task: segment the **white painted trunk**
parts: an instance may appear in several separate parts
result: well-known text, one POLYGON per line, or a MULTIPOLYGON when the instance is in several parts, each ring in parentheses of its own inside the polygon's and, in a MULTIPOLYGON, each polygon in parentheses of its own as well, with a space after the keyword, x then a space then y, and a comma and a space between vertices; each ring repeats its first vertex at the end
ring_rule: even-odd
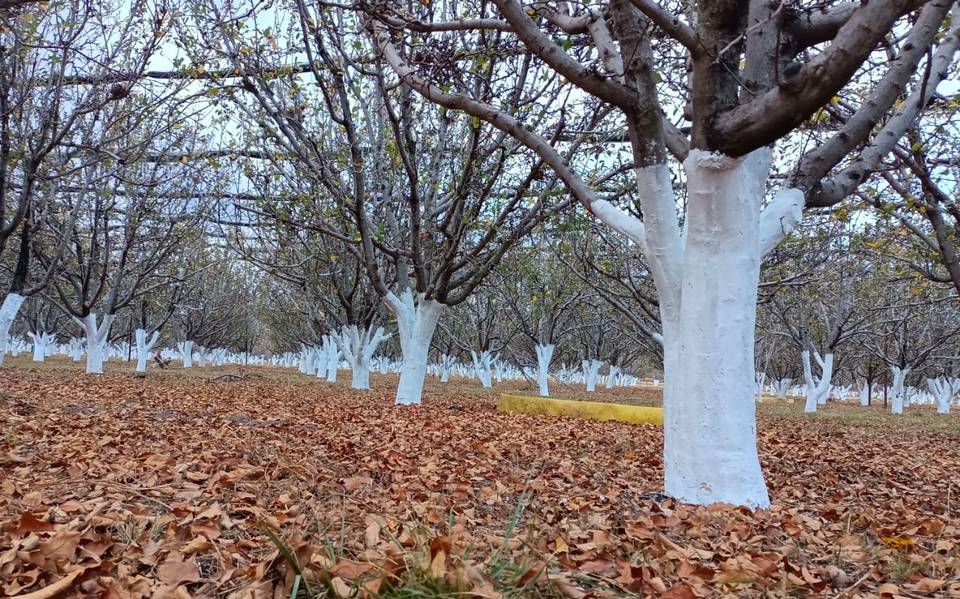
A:
POLYGON ((187 340, 177 343, 177 348, 181 358, 183 366, 183 368, 192 368, 193 364, 193 350, 194 342, 190 340, 187 340))
POLYGON ((55 342, 55 337, 49 333, 43 332, 37 333, 29 332, 28 335, 32 341, 32 358, 34 362, 44 362, 46 357, 53 354, 51 350, 55 342))
POLYGON ((5 356, 8 350, 8 346, 10 339, 10 330, 19 310, 26 298, 16 293, 10 293, 5 297, 0 310, 0 365, 2 365, 5 356))
MULTIPOLYGON (((671 322, 669 310, 664 316, 665 387, 664 392, 664 473, 666 493, 683 501, 700 504, 718 502, 767 507, 769 499, 758 457, 756 444, 755 363, 754 359, 756 300, 762 252, 770 243, 766 229, 761 237, 761 204, 770 163, 770 150, 760 149, 739 160, 693 150, 684 162, 688 192, 685 245, 682 258, 679 316, 671 322)), ((657 179, 669 178, 668 170, 657 179)))
POLYGON ((492 388, 492 364, 495 358, 489 351, 483 350, 478 355, 475 351, 471 351, 475 374, 480 381, 483 388, 487 389, 492 388))
POLYGON ((136 372, 146 372, 149 355, 153 349, 159 337, 159 331, 154 331, 148 341, 146 337, 146 330, 137 328, 135 331, 135 335, 137 354, 137 361, 136 372))
POLYGON ((441 358, 440 365, 440 380, 443 384, 449 382, 450 373, 455 363, 454 358, 448 354, 444 354, 441 358))
POLYGON ((402 357, 400 369, 400 379, 396 394, 396 405, 419 405, 422 401, 423 386, 426 374, 429 350, 436 327, 444 306, 435 300, 429 300, 420 295, 415 302, 412 292, 408 288, 398 296, 391 291, 384 300, 396 316, 402 357))
POLYGON ((951 382, 947 379, 942 377, 935 379, 927 378, 928 387, 936 402, 936 410, 938 414, 949 415, 951 408, 953 389, 951 382))
POLYGON ((782 400, 785 399, 793 380, 792 378, 785 378, 774 381, 773 386, 778 398, 782 400))
POLYGON ((892 414, 898 415, 903 414, 905 398, 905 380, 911 371, 910 367, 901 368, 897 366, 889 366, 893 376, 891 410, 892 414))
POLYGON ((498 383, 502 382, 504 376, 508 366, 506 363, 499 359, 499 355, 496 355, 492 363, 494 379, 498 383))
POLYGON ((814 356, 821 369, 821 375, 818 379, 813 375, 809 351, 804 350, 801 354, 804 372, 806 401, 805 402, 805 413, 811 413, 816 412, 817 406, 824 404, 830 389, 830 381, 832 376, 833 360, 833 354, 829 353, 823 358, 818 352, 814 352, 814 356))
POLYGON ((115 317, 111 315, 106 315, 98 326, 96 313, 91 313, 80 321, 85 330, 87 341, 87 350, 86 373, 91 374, 102 374, 107 344, 110 328, 115 317))
POLYGON ((863 383, 859 388, 858 394, 860 406, 865 407, 869 406, 870 400, 870 385, 863 383))
POLYGON ((332 383, 336 383, 339 365, 340 353, 334 336, 325 336, 323 338, 323 356, 322 358, 326 365, 326 382, 332 383))
POLYGON ((313 359, 315 371, 315 376, 319 379, 326 379, 328 367, 322 343, 321 346, 313 348, 313 359))
POLYGON ((605 385, 606 389, 612 389, 616 384, 617 378, 620 372, 620 368, 611 364, 609 368, 609 372, 606 381, 605 385))
POLYGON ((79 362, 82 360, 84 352, 84 342, 82 339, 75 337, 71 337, 69 341, 69 354, 73 362, 79 362))
POLYGON ((540 396, 549 397, 549 366, 556 346, 552 344, 538 344, 536 347, 536 352, 538 364, 538 391, 540 396))
POLYGON ((339 344, 345 358, 351 365, 351 388, 359 390, 369 389, 370 365, 374 355, 380 343, 389 338, 384 332, 383 327, 378 327, 375 331, 369 328, 362 330, 356 325, 351 325, 343 328, 335 339, 339 344))
POLYGON ((595 392, 598 375, 599 371, 603 364, 603 362, 599 360, 583 360, 581 364, 585 384, 586 392, 595 392))
POLYGON ((767 147, 737 159, 693 149, 684 162, 688 193, 684 232, 679 228, 669 166, 663 165, 640 168, 636 173, 644 219, 643 223, 604 200, 594 201, 590 210, 610 227, 628 236, 646 254, 659 295, 664 353, 664 492, 682 501, 700 504, 719 502, 762 507, 770 504, 757 453, 754 390, 754 353, 757 287, 762 254, 773 249, 802 218, 803 192, 790 188, 781 189, 761 212, 772 153, 767 147))

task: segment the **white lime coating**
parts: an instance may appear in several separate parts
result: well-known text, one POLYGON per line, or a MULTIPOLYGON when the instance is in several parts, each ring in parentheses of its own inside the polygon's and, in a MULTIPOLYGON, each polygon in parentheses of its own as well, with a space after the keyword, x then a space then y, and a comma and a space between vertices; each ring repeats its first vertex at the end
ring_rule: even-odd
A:
POLYGON ((443 304, 431 299, 426 299, 421 293, 415 302, 412 292, 407 288, 398 296, 391 292, 384 299, 396 316, 402 356, 400 371, 400 379, 396 394, 396 405, 419 405, 421 401, 430 345, 443 308, 443 304))
POLYGON ((2 365, 7 351, 10 338, 10 329, 26 297, 15 293, 8 293, 0 307, 0 365, 2 365))

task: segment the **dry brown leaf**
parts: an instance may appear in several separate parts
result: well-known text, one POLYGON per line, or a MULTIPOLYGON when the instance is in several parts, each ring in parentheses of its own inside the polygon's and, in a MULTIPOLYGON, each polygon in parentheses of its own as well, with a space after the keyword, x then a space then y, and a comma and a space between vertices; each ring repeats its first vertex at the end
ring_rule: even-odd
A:
POLYGON ((179 556, 173 554, 157 567, 157 577, 165 584, 172 587, 176 587, 186 582, 194 582, 200 580, 200 576, 196 561, 192 558, 183 561, 179 556))
POLYGON ((335 576, 329 583, 336 596, 343 599, 347 599, 353 597, 357 594, 357 589, 349 584, 343 579, 335 576))
POLYGON ((341 578, 348 581, 353 581, 374 569, 373 564, 369 563, 359 562, 351 560, 341 560, 327 569, 333 576, 341 578))
POLYGON ((84 574, 90 568, 82 567, 71 572, 53 583, 33 592, 16 596, 14 599, 49 599, 58 595, 66 591, 73 585, 75 580, 84 574))
POLYGON ((54 525, 44 520, 37 519, 31 512, 24 512, 21 516, 17 527, 14 532, 19 536, 35 532, 42 532, 54 530, 54 525))
POLYGON ((185 545, 180 549, 180 553, 187 555, 192 555, 201 553, 207 551, 211 546, 211 541, 204 536, 196 536, 186 545, 185 545))

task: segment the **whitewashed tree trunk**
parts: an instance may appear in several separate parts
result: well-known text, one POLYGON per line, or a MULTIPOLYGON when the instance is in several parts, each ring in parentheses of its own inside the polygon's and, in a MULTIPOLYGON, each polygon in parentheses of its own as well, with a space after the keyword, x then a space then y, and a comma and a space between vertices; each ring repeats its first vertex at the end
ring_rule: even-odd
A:
POLYGON ((26 298, 16 293, 8 293, 0 307, 0 365, 2 365, 5 356, 8 350, 8 346, 10 339, 10 330, 19 310, 26 298))
POLYGON ((860 385, 858 392, 859 402, 860 406, 865 407, 869 406, 870 400, 870 384, 864 383, 860 385))
POLYGON ((950 413, 953 393, 953 387, 948 379, 942 377, 935 379, 927 378, 928 388, 933 395, 937 406, 936 410, 938 414, 948 415, 950 413))
POLYGON ((183 364, 183 368, 192 368, 193 364, 193 350, 194 342, 190 340, 186 340, 177 343, 177 348, 183 364))
POLYGON ((304 346, 303 345, 299 354, 298 371, 302 374, 312 374, 316 369, 314 349, 304 346))
POLYGON ((766 374, 758 371, 755 375, 756 401, 760 401, 762 398, 765 384, 766 380, 766 374))
POLYGON ((402 358, 400 369, 400 379, 396 394, 396 405, 419 405, 422 401, 422 395, 428 360, 429 350, 436 327, 444 306, 433 299, 428 300, 421 294, 415 303, 413 293, 407 288, 398 296, 391 292, 385 297, 385 302, 394 313, 397 319, 402 358))
POLYGON ((844 386, 832 386, 831 388, 830 395, 834 398, 839 401, 846 401, 849 395, 850 391, 851 385, 844 386))
POLYGON ((620 367, 610 364, 609 370, 605 385, 606 389, 612 389, 617 383, 617 378, 620 373, 620 367))
POLYGON ((46 357, 51 353, 50 351, 56 337, 45 332, 41 332, 36 334, 32 332, 27 332, 33 343, 33 351, 32 360, 35 362, 44 362, 46 357))
POLYGON ((502 382, 503 378, 508 367, 507 363, 500 359, 498 354, 494 359, 492 363, 493 372, 494 380, 498 383, 502 382))
POLYGON ((68 342, 69 356, 73 362, 80 362, 83 356, 85 347, 84 344, 84 340, 77 337, 71 337, 68 342))
POLYGON ((455 364, 455 360, 452 356, 445 354, 441 357, 440 364, 440 380, 443 384, 449 382, 450 373, 455 364))
POLYGON ((538 364, 538 391, 540 396, 549 397, 549 367, 555 348, 555 344, 537 344, 536 348, 536 352, 538 364))
POLYGON ((226 348, 217 348, 211 351, 210 361, 214 364, 213 365, 218 367, 224 365, 227 356, 227 352, 226 348))
POLYGON ((203 368, 207 366, 208 357, 207 353, 207 349, 199 345, 196 352, 197 366, 203 368))
POLYGON ((312 353, 312 358, 314 365, 314 372, 311 372, 319 379, 326 379, 328 367, 326 356, 321 339, 321 345, 310 350, 312 353))
POLYGON ((889 366, 893 375, 891 412, 896 415, 903 414, 905 398, 905 380, 911 371, 910 367, 901 368, 897 366, 889 366))
MULTIPOLYGON (((664 476, 666 493, 686 502, 705 504, 717 502, 766 507, 769 499, 756 448, 756 405, 754 399, 756 300, 761 259, 799 219, 804 197, 799 190, 785 189, 760 213, 771 156, 769 149, 760 149, 739 160, 695 150, 684 160, 688 191, 685 244, 680 256, 657 235, 647 239, 648 253, 680 266, 659 276, 668 279, 657 283, 661 299, 665 365, 664 410, 664 476)), ((640 175, 641 193, 657 193, 670 188, 670 169, 661 165, 658 172, 640 175)), ((645 223, 651 232, 662 228, 657 215, 645 213, 645 223)), ((672 193, 660 201, 675 206, 672 193)))
POLYGON ((369 389, 370 367, 373 356, 381 342, 389 338, 389 334, 385 336, 383 327, 378 327, 375 331, 371 329, 360 330, 357 325, 351 325, 343 328, 335 339, 337 340, 345 358, 351 365, 351 388, 359 390, 369 389))
POLYGON ((336 342, 335 333, 323 336, 323 355, 322 359, 326 365, 326 382, 332 383, 336 384, 340 359, 340 352, 336 342))
POLYGON ((98 326, 97 317, 94 312, 77 321, 84 327, 87 340, 87 352, 86 373, 91 374, 102 374, 104 360, 110 328, 115 317, 114 315, 106 315, 98 326))
POLYGON ((595 392, 599 371, 603 364, 603 361, 592 359, 590 360, 583 360, 581 364, 583 374, 585 383, 586 392, 595 392))
POLYGON ((832 376, 833 360, 833 353, 828 353, 824 358, 818 352, 814 352, 814 356, 821 369, 821 374, 819 378, 814 377, 810 361, 810 353, 807 349, 801 353, 805 383, 805 392, 806 398, 804 412, 809 413, 816 412, 817 406, 823 404, 830 389, 830 380, 832 376))
POLYGON ((160 334, 159 331, 154 331, 149 340, 146 339, 146 331, 139 328, 135 330, 135 337, 137 353, 137 361, 136 372, 146 372, 149 355, 155 346, 160 334))
POLYGON ((773 381, 774 390, 778 398, 782 400, 786 399, 787 394, 793 381, 793 378, 784 378, 773 381))
POLYGON ((492 388, 492 367, 493 361, 497 358, 489 351, 485 350, 481 351, 479 355, 474 351, 470 350, 474 367, 475 375, 480 381, 483 388, 487 389, 492 388))
POLYGON ((803 191, 791 188, 781 189, 761 211, 773 152, 765 147, 737 159, 694 149, 683 162, 687 177, 687 206, 684 232, 679 228, 669 166, 658 165, 639 168, 636 175, 644 218, 642 222, 604 200, 593 201, 591 209, 604 223, 632 239, 648 259, 659 296, 664 354, 664 492, 685 502, 704 504, 719 502, 762 507, 770 504, 757 453, 754 390, 754 352, 757 291, 761 259, 802 219, 803 191))

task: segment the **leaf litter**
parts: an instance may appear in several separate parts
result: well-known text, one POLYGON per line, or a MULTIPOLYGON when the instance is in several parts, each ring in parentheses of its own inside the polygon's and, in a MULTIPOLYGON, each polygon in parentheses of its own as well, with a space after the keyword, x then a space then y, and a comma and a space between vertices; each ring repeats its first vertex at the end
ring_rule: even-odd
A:
MULTIPOLYGON (((772 508, 758 511, 727 505, 700 507, 681 504, 660 495, 662 435, 658 427, 504 414, 496 410, 495 395, 468 386, 429 384, 423 407, 395 407, 388 391, 358 392, 301 377, 271 374, 238 380, 169 375, 139 378, 122 373, 79 378, 68 371, 6 368, 0 373, 0 424, 0 595, 15 597, 325 597, 419 596, 530 597, 960 597, 960 496, 960 430, 855 426, 847 422, 761 409, 758 443, 771 492, 772 508), (412 584, 434 595, 399 594, 412 584)), ((389 379, 377 379, 378 389, 391 389, 389 379)))

